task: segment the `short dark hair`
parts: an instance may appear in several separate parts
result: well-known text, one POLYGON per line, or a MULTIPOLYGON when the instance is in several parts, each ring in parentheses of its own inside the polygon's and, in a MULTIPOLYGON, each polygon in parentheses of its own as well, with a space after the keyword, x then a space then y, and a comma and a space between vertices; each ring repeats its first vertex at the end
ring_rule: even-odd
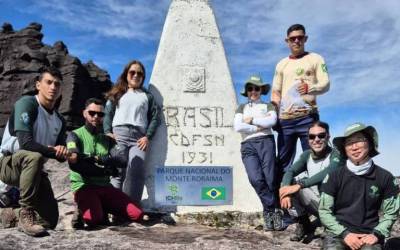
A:
POLYGON ((290 26, 287 30, 287 36, 293 31, 298 30, 302 30, 304 33, 305 35, 306 33, 305 27, 301 24, 294 24, 290 26))
POLYGON ((89 105, 95 103, 93 104, 104 106, 104 102, 101 99, 97 98, 88 98, 90 99, 86 100, 85 105, 85 110, 89 105))
POLYGON ((309 130, 313 127, 318 126, 316 127, 321 127, 325 129, 328 135, 330 134, 329 130, 329 126, 328 123, 321 121, 317 120, 319 121, 315 121, 310 125, 309 130))
POLYGON ((60 71, 55 67, 53 66, 46 66, 42 68, 39 71, 40 74, 38 78, 38 81, 41 81, 43 79, 43 75, 46 73, 50 74, 51 75, 56 78, 58 78, 61 82, 62 80, 62 75, 60 71))

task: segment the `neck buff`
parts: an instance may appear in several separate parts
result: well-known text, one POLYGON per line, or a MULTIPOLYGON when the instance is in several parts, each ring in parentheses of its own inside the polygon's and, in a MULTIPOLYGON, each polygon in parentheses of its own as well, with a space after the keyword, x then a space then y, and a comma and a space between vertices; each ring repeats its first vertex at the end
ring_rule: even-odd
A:
POLYGON ((356 165, 354 164, 349 160, 347 160, 347 164, 346 162, 347 167, 350 171, 356 175, 363 175, 367 173, 372 166, 372 159, 369 159, 368 161, 360 165, 356 165))

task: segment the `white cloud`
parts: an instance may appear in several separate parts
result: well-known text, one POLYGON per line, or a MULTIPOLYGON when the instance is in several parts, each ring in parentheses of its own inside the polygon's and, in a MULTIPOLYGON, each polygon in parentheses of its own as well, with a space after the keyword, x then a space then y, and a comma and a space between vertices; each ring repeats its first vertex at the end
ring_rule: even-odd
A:
POLYGON ((168 5, 168 1, 149 0, 151 1, 142 0, 131 1, 115 0, 81 1, 73 0, 49 0, 47 1, 31 1, 32 8, 20 11, 26 11, 30 13, 39 14, 50 21, 62 23, 74 30, 80 31, 91 32, 102 36, 109 37, 133 39, 141 41, 155 40, 159 37, 163 21, 168 5))
MULTIPOLYGON (((397 57, 400 53, 400 18, 397 12, 400 8, 400 2, 395 0, 379 1, 374 0, 356 1, 323 1, 315 0, 291 1, 239 0, 233 1, 213 0, 212 3, 226 49, 234 82, 242 82, 249 74, 261 72, 266 81, 271 81, 275 65, 283 57, 288 55, 288 50, 283 40, 288 26, 294 23, 304 23, 310 37, 306 47, 324 56, 329 68, 332 86, 330 92, 319 99, 323 106, 350 105, 362 106, 379 104, 388 105, 400 102, 400 86, 397 82, 400 77, 399 63, 397 57)), ((133 42, 156 43, 159 38, 170 1, 166 0, 102 0, 92 1, 70 0, 59 0, 37 1, 29 0, 31 8, 19 8, 20 10, 40 15, 50 21, 57 22, 79 32, 83 32, 87 40, 103 37, 129 39, 133 42)), ((75 45, 75 50, 80 51, 79 45, 75 45)))
POLYGON ((349 104, 358 106, 379 104, 387 105, 400 102, 400 86, 397 82, 400 77, 399 65, 397 57, 400 53, 400 18, 396 10, 400 10, 400 1, 382 1, 378 2, 373 0, 361 1, 270 1, 256 0, 250 1, 240 0, 238 1, 214 1, 215 8, 225 44, 228 50, 229 61, 233 72, 243 70, 241 77, 252 72, 271 70, 279 59, 287 55, 288 51, 283 41, 287 27, 294 23, 304 23, 310 38, 306 47, 324 56, 329 67, 332 86, 329 94, 321 98, 323 105, 332 106, 349 104))

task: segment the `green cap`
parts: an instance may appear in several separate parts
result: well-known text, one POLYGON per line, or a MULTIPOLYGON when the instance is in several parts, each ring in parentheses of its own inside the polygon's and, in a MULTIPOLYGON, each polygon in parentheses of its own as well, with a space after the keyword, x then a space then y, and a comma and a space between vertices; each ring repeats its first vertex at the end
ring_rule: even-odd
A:
POLYGON ((362 123, 354 123, 346 128, 345 133, 344 131, 344 136, 340 137, 336 137, 333 139, 333 143, 340 152, 344 155, 346 155, 345 152, 344 147, 345 139, 350 136, 358 132, 363 132, 363 131, 369 135, 369 136, 373 141, 373 147, 370 147, 369 154, 370 157, 373 157, 379 154, 378 149, 378 135, 376 129, 372 126, 367 126, 362 123))
POLYGON ((261 87, 261 93, 262 95, 266 95, 269 92, 270 88, 270 84, 266 83, 263 83, 262 79, 260 76, 256 75, 251 75, 247 80, 245 83, 243 90, 241 91, 241 95, 247 97, 247 92, 246 90, 248 85, 250 84, 261 87))

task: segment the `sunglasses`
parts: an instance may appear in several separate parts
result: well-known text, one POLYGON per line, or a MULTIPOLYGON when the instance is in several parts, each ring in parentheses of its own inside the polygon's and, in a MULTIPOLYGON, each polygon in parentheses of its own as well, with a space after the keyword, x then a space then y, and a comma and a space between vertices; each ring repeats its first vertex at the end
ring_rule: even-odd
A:
POLYGON ((104 117, 105 113, 104 112, 100 112, 89 110, 88 113, 91 117, 94 117, 96 115, 101 118, 104 117))
POLYGON ((313 140, 317 137, 320 139, 325 139, 327 135, 327 133, 321 133, 317 134, 309 134, 308 136, 309 140, 313 140))
POLYGON ((141 71, 138 71, 132 70, 127 73, 131 76, 132 76, 136 75, 140 77, 143 77, 144 75, 145 74, 141 71))
POLYGON ((250 86, 248 88, 247 86, 247 91, 250 92, 254 91, 253 90, 257 92, 261 90, 262 89, 258 86, 253 86, 255 87, 250 86))
POLYGON ((303 41, 305 37, 304 35, 300 35, 298 36, 288 37, 288 40, 291 42, 295 42, 296 40, 301 41, 303 41))

